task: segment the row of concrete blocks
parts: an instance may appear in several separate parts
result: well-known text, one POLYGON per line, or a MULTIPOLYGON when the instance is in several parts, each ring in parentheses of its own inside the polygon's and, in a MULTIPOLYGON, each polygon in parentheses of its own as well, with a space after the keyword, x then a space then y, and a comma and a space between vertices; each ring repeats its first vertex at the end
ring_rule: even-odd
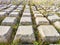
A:
POLYGON ((24 13, 30 13, 30 9, 29 5, 26 5, 24 11, 24 13))
POLYGON ((45 17, 38 11, 37 10, 33 11, 33 12, 35 19, 35 21, 37 25, 46 25, 50 24, 48 20, 47 21, 46 17, 45 17))
MULTIPOLYGON (((8 25, 6 24, 10 25, 13 25, 15 23, 16 25, 17 19, 16 17, 7 17, 2 21, 2 25, 8 25), (11 24, 11 23, 12 23, 13 24, 11 24)), ((40 25, 49 24, 49 21, 44 17, 37 17, 36 20, 35 20, 37 25, 40 25)), ((33 24, 32 23, 31 17, 21 17, 20 24, 25 24, 25 25, 29 24, 33 24)))
POLYGON ((48 16, 47 18, 46 17, 36 17, 36 19, 35 19, 37 25, 40 25, 40 24, 49 24, 49 21, 52 23, 56 22, 56 21, 60 21, 60 17, 57 16, 57 15, 48 16), (49 21, 48 20, 49 20, 49 21))
MULTIPOLYGON (((23 10, 23 8, 19 7, 17 9, 13 10, 13 8, 9 8, 5 10, 0 12, 0 17, 12 16, 11 17, 19 17, 19 15, 21 14, 21 11, 23 10), (10 13, 9 15, 7 13, 10 13), (13 11, 12 13, 11 11, 13 11), (11 13, 10 12, 11 12, 11 13)), ((11 6, 11 7, 15 7, 15 6, 11 6)))
MULTIPOLYGON (((37 25, 44 24, 49 24, 49 21, 44 17, 36 17, 36 21, 35 19, 37 25)), ((27 22, 28 25, 29 23, 32 24, 32 22, 31 17, 22 17, 20 21, 20 22, 24 24, 25 23, 27 22)), ((56 20, 57 19, 52 19, 57 21, 59 20, 59 18, 56 20)))
POLYGON ((56 11, 59 10, 59 7, 55 6, 47 6, 39 5, 35 5, 37 8, 38 9, 44 8, 46 10, 56 11))
MULTIPOLYGON (((36 41, 35 40, 35 36, 34 35, 32 26, 20 26, 19 27, 17 31, 16 35, 14 39, 14 41, 21 38, 22 43, 23 42, 26 42, 26 41, 31 43, 32 42, 36 41), (28 29, 26 28, 28 27, 28 29), (29 33, 28 31, 29 29, 29 33), (21 29, 22 29, 22 30, 21 31, 21 29), (27 30, 24 30, 25 29, 27 30), (21 36, 21 37, 20 38, 20 36, 21 36), (23 41, 23 40, 24 40, 25 41, 23 41), (29 40, 30 40, 30 41, 29 42, 29 40)), ((14 24, 12 22, 16 21, 16 17, 6 17, 4 22, 4 20, 3 19, 4 24, 6 21, 11 23, 13 24, 9 24, 12 25, 14 24), (7 21, 8 19, 9 21, 7 21), (10 19, 11 19, 12 20, 10 20, 10 19)), ((22 23, 23 22, 31 22, 31 16, 30 18, 28 17, 23 17, 25 16, 22 17, 20 22, 22 23), (26 20, 25 21, 25 19, 26 19, 26 20)), ((26 16, 27 13, 24 13, 22 14, 26 16)), ((27 14, 30 15, 30 13, 27 14)), ((2 24, 4 25, 3 22, 2 24)), ((7 24, 7 23, 6 22, 6 24, 7 24)))
POLYGON ((55 12, 60 14, 60 8, 56 6, 48 6, 38 5, 34 5, 36 6, 38 10, 44 10, 41 8, 43 8, 48 12, 55 12))
MULTIPOLYGON (((40 6, 42 5, 38 6, 40 5, 35 5, 39 11, 44 10, 45 9, 46 11, 47 12, 52 12, 60 14, 60 8, 56 6, 43 6, 44 5, 40 6), (44 9, 41 9, 43 7, 44 9), (39 9, 39 8, 40 8, 40 9, 39 9)), ((45 14, 44 16, 46 16, 45 14)), ((50 14, 49 13, 49 15, 50 15, 50 14)))
MULTIPOLYGON (((35 19, 37 17, 43 17, 44 16, 47 17, 48 20, 53 23, 57 21, 60 21, 60 17, 56 14, 51 12, 44 15, 43 15, 40 13, 38 12, 40 11, 35 11, 37 10, 33 11, 35 19), (35 12, 37 13, 34 13, 35 12)), ((56 6, 51 6, 54 7, 56 6)))
MULTIPOLYGON (((37 28, 39 32, 39 36, 41 37, 38 37, 44 41, 55 42, 59 40, 60 39, 60 35, 52 25, 41 25, 37 28)), ((31 26, 19 26, 16 33, 15 37, 13 41, 14 42, 18 40, 19 40, 24 43, 25 42, 30 43, 34 43, 32 42, 36 41, 33 29, 34 28, 30 25, 31 26)), ((8 42, 12 33, 12 28, 9 26, 0 26, 0 42, 8 42)))
POLYGON ((35 40, 35 36, 33 30, 32 23, 30 10, 28 5, 26 5, 23 13, 20 21, 20 24, 23 24, 20 26, 19 27, 15 36, 14 41, 20 40, 22 43, 28 42, 26 43, 33 43, 35 40), (22 26, 24 25, 28 25, 31 24, 30 26, 22 26))
POLYGON ((31 15, 30 10, 28 5, 26 5, 25 9, 21 18, 20 23, 21 25, 22 23, 21 27, 20 25, 18 29, 15 37, 14 40, 15 41, 19 40, 24 43, 26 42, 29 43, 33 43, 35 41, 35 37, 33 29, 32 24, 31 15), (27 24, 30 26, 26 26, 27 24), (31 25, 29 25, 30 23, 31 25), (23 26, 24 24, 25 26, 23 26))
MULTIPOLYGON (((0 12, 0 17, 8 17, 6 16, 13 17, 19 17, 21 11, 19 12, 15 11, 17 12, 14 11, 12 12, 8 15, 7 12, 0 12)), ((9 13, 9 12, 8 11, 8 13, 9 13)))
MULTIPOLYGON (((32 26, 19 26, 15 36, 14 41, 17 41, 19 39, 22 41, 20 42, 31 42, 31 43, 35 41, 35 36, 34 35, 32 26), (24 40, 25 41, 23 41, 23 40, 24 40), (29 40, 30 40, 31 41, 29 41, 29 40)), ((10 39, 12 32, 12 28, 9 26, 0 26, 0 42, 8 42, 10 39)))
MULTIPOLYGON (((0 17, 4 15, 5 16, 5 15, 8 15, 6 14, 6 11, 7 13, 10 13, 10 17, 12 15, 13 16, 13 15, 19 15, 19 12, 21 11, 23 6, 21 6, 20 7, 18 6, 18 8, 16 10, 13 10, 13 7, 16 7, 15 5, 14 6, 11 6, 12 8, 8 8, 9 9, 3 10, 4 12, 2 12, 0 13, 1 16, 0 17), (13 10, 13 12, 11 12, 13 10), (10 12, 11 12, 11 13, 10 12)), ((24 13, 23 13, 23 16, 28 15, 31 16, 31 14, 30 14, 30 10, 27 8, 27 9, 25 9, 24 13), (28 13, 27 13, 28 12, 28 13)))
MULTIPOLYGON (((17 18, 15 17, 7 17, 2 21, 1 25, 8 25, 12 26, 16 24, 17 22, 17 18)), ((22 17, 20 21, 20 26, 21 24, 26 25, 32 25, 32 22, 31 17, 22 17)))
POLYGON ((10 4, 11 2, 11 0, 0 0, 0 4, 10 4))
MULTIPOLYGON (((16 25, 17 19, 16 17, 19 17, 19 12, 13 12, 15 11, 12 12, 8 15, 12 17, 7 17, 2 21, 2 25, 9 25, 13 26, 15 23, 16 25)), ((32 24, 31 15, 30 13, 26 13, 24 12, 20 21, 20 24, 32 24)), ((29 10, 28 9, 28 11, 29 11, 29 10)))
POLYGON ((18 7, 15 5, 13 5, 8 8, 4 10, 3 11, 3 12, 7 12, 8 14, 14 10, 14 9, 18 7))
MULTIPOLYGON (((37 16, 33 15, 36 17, 36 23, 37 25, 42 24, 49 24, 49 21, 44 17, 43 16, 43 15, 38 13, 38 14, 35 15, 37 16), (39 16, 39 17, 38 18, 38 16, 39 16)), ((48 15, 48 20, 49 18, 50 22, 60 21, 60 17, 59 17, 56 15, 48 15), (56 18, 53 18, 54 17, 56 18), (50 18, 51 18, 51 19, 50 20, 50 18)), ((34 11, 37 12, 39 11, 34 11)), ((24 13, 23 12, 23 14, 24 14, 24 13)), ((26 12, 26 14, 27 14, 27 13, 26 12)))
POLYGON ((47 15, 43 15, 41 13, 39 13, 39 11, 33 11, 35 19, 37 25, 46 25, 46 24, 50 24, 49 21, 54 24, 53 24, 57 29, 60 29, 60 26, 59 26, 60 23, 59 22, 60 22, 60 17, 53 13, 48 13, 47 15), (34 13, 34 12, 37 12, 37 13, 34 13), (50 20, 48 21, 48 20, 50 20), (58 23, 56 24, 56 23, 58 23), (45 16, 45 17, 44 16, 45 16), (47 17, 47 18, 46 17, 47 17), (54 23, 55 22, 55 23, 54 23), (59 28, 58 28, 59 27, 59 28))
POLYGON ((3 9, 8 8, 13 4, 8 4, 10 5, 0 5, 0 11, 5 10, 3 9))
POLYGON ((37 25, 41 24, 40 23, 44 24, 44 22, 47 22, 48 25, 50 20, 51 23, 57 22, 55 21, 60 21, 60 17, 57 15, 52 13, 50 14, 51 13, 44 15, 43 15, 38 11, 33 11, 33 12, 35 19, 37 25), (47 17, 44 17, 45 16, 47 17), (48 22, 48 20, 49 20, 49 21, 48 22))
POLYGON ((50 12, 51 11, 58 13, 60 13, 60 8, 56 6, 49 6, 51 7, 46 7, 45 10, 50 12))
MULTIPOLYGON (((49 21, 44 17, 37 17, 36 19, 36 23, 37 25, 44 24, 49 24, 49 21)), ((22 17, 20 21, 21 24, 23 24, 27 22, 27 24, 32 24, 32 22, 31 17, 22 17), (27 20, 27 18, 28 18, 28 19, 27 20)), ((57 19, 56 21, 58 21, 57 19)))
POLYGON ((24 25, 32 25, 32 21, 31 16, 30 9, 28 5, 26 5, 23 13, 20 21, 20 26, 21 24, 24 25))

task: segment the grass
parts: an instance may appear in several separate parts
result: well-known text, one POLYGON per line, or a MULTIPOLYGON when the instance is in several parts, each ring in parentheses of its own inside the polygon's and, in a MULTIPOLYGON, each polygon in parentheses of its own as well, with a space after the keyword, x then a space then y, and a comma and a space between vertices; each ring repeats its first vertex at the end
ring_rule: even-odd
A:
POLYGON ((3 21, 5 17, 0 17, 0 26, 2 21, 3 21))
MULTIPOLYGON (((51 42, 44 41, 41 39, 41 35, 39 33, 37 29, 37 25, 36 24, 34 15, 31 8, 32 5, 36 5, 35 4, 34 2, 29 2, 31 14, 32 20, 33 25, 32 23, 32 25, 34 30, 34 34, 36 39, 36 41, 32 43, 35 45, 49 45, 50 43, 51 42)), ((11 38, 10 42, 6 43, 0 43, 0 45, 17 45, 21 43, 20 40, 20 39, 13 42, 14 38, 16 34, 17 28, 18 30, 20 20, 23 12, 26 4, 26 2, 24 2, 24 7, 22 11, 21 12, 21 16, 17 18, 19 19, 18 20, 16 24, 17 25, 12 26, 13 29, 11 38)), ((41 13, 44 15, 50 12, 47 12, 43 7, 40 12, 41 13)), ((36 2, 37 5, 41 4, 45 4, 46 6, 46 1, 44 2, 38 3, 36 2)), ((60 44, 60 40, 57 41, 51 44, 60 44)), ((53 1, 51 3, 50 1, 48 5, 52 5, 53 1)), ((3 19, 2 17, 0 20, 0 24, 3 19)), ((60 30, 56 28, 58 31, 59 33, 60 31, 60 30)), ((16 4, 15 0, 13 3, 14 4, 16 4)), ((39 11, 37 8, 36 9, 39 11)), ((52 25, 51 22, 50 24, 52 25)), ((60 15, 59 13, 58 15, 60 15)), ((48 2, 47 1, 47 3, 48 3, 48 2)))

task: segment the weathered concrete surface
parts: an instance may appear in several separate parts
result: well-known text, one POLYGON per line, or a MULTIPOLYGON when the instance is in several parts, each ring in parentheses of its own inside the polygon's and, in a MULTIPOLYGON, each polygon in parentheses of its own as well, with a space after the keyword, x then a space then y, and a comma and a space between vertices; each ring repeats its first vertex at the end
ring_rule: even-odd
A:
POLYGON ((32 23, 31 17, 22 17, 20 21, 20 24, 25 25, 31 25, 32 23))
POLYGON ((42 39, 42 40, 47 41, 54 42, 59 40, 60 39, 60 35, 55 28, 51 25, 40 25, 38 28, 39 34, 41 35, 42 39))
POLYGON ((53 16, 48 16, 48 20, 51 22, 60 21, 60 17, 56 15, 51 15, 53 16))
POLYGON ((2 25, 8 25, 12 26, 16 24, 17 22, 17 18, 15 17, 7 17, 2 21, 2 25))
POLYGON ((36 17, 36 19, 35 20, 37 25, 40 25, 49 24, 49 21, 44 17, 36 17))
POLYGON ((7 13, 5 12, 0 12, 0 17, 6 17, 7 15, 7 13))
POLYGON ((15 36, 14 41, 18 40, 19 38, 21 41, 22 42, 33 43, 35 40, 35 36, 34 35, 32 26, 31 25, 29 26, 19 26, 15 36))
POLYGON ((0 42, 8 42, 8 41, 10 38, 12 32, 12 28, 9 26, 0 26, 0 42))
POLYGON ((11 12, 9 15, 9 16, 14 17, 19 17, 19 14, 21 13, 17 12, 11 12))
POLYGON ((60 21, 57 21, 52 24, 58 29, 60 29, 60 21))

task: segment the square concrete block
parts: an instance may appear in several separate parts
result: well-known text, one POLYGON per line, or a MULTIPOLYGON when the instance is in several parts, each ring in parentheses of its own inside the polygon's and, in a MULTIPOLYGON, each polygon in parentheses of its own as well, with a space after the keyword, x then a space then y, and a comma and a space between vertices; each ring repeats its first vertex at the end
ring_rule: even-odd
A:
POLYGON ((31 17, 22 17, 20 21, 20 24, 25 25, 31 25, 32 23, 31 17))
POLYGON ((57 21, 52 24, 58 29, 60 29, 60 21, 57 21))
POLYGON ((0 42, 7 42, 11 39, 10 38, 12 32, 12 28, 9 26, 0 26, 0 42))
POLYGON ((13 11, 13 8, 10 8, 3 10, 4 12, 9 13, 13 11))
POLYGON ((23 10, 23 8, 16 7, 18 8, 15 9, 19 10, 23 10))
POLYGON ((10 7, 4 10, 9 11, 10 11, 14 9, 15 8, 10 8, 10 7))
POLYGON ((0 12, 0 17, 4 17, 8 15, 7 14, 6 12, 0 12))
POLYGON ((60 35, 55 28, 51 25, 40 25, 38 28, 39 33, 42 39, 42 40, 52 42, 58 41, 60 39, 60 35))
POLYGON ((29 26, 19 26, 15 36, 14 41, 19 40, 19 38, 21 42, 33 43, 35 40, 35 38, 32 26, 31 25, 29 26))
POLYGON ((28 9, 29 9, 29 5, 26 5, 25 8, 28 9))
POLYGON ((25 8, 24 13, 30 13, 30 9, 26 9, 25 8))
POLYGON ((24 13, 30 13, 30 11, 25 10, 24 13))
POLYGON ((41 14, 34 14, 34 17, 43 17, 43 15, 41 14))
POLYGON ((22 17, 31 17, 31 13, 23 13, 22 17))
POLYGON ((12 26, 16 24, 17 20, 17 18, 15 17, 7 17, 2 21, 2 25, 7 25, 12 26))
POLYGON ((51 22, 60 21, 60 17, 56 15, 51 15, 53 16, 48 16, 48 20, 51 22))
POLYGON ((49 21, 44 17, 36 17, 36 19, 35 20, 37 25, 42 25, 49 24, 49 21))
POLYGON ((19 17, 19 14, 21 13, 17 12, 11 12, 9 15, 9 16, 14 17, 19 17))

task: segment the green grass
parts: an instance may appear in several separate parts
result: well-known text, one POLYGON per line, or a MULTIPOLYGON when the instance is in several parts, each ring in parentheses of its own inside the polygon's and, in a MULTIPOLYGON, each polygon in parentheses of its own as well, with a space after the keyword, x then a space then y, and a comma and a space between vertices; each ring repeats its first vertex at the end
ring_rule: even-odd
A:
MULTIPOLYGON (((48 45, 52 42, 43 41, 41 38, 41 35, 39 33, 37 29, 38 26, 36 24, 34 15, 31 8, 32 5, 35 5, 35 2, 28 2, 30 3, 29 6, 30 4, 30 8, 32 20, 33 25, 32 23, 32 25, 34 30, 34 34, 36 39, 36 41, 32 43, 35 45, 48 45)), ((21 16, 17 18, 19 19, 18 20, 16 24, 17 25, 12 26, 13 29, 11 38, 10 42, 6 43, 0 43, 0 45, 18 45, 20 42, 21 44, 20 39, 16 41, 13 42, 14 38, 16 34, 17 28, 18 30, 20 20, 23 12, 26 4, 26 2, 22 2, 24 3, 24 7, 21 13, 21 16)), ((41 10, 40 13, 42 13, 44 15, 48 13, 51 13, 49 12, 48 12, 44 9, 42 7, 43 13, 41 10)), ((37 5, 41 4, 46 5, 47 5, 45 0, 44 2, 43 0, 43 2, 38 3, 40 2, 36 2, 37 5)), ((51 44, 60 44, 60 40, 57 41, 51 44)), ((53 4, 53 0, 51 3, 50 1, 48 5, 52 5, 53 4)), ((3 19, 2 17, 0 20, 0 24, 3 19)), ((14 2, 13 0, 13 4, 16 4, 15 0, 14 2)), ((58 32, 60 32, 59 28, 58 30, 57 28, 58 32)), ((59 15, 60 17, 60 14, 58 14, 59 15)), ((47 3, 48 3, 48 2, 47 1, 47 3)), ((38 11, 39 11, 39 10, 38 9, 38 11)), ((52 24, 51 23, 51 25, 52 25, 52 24)))

